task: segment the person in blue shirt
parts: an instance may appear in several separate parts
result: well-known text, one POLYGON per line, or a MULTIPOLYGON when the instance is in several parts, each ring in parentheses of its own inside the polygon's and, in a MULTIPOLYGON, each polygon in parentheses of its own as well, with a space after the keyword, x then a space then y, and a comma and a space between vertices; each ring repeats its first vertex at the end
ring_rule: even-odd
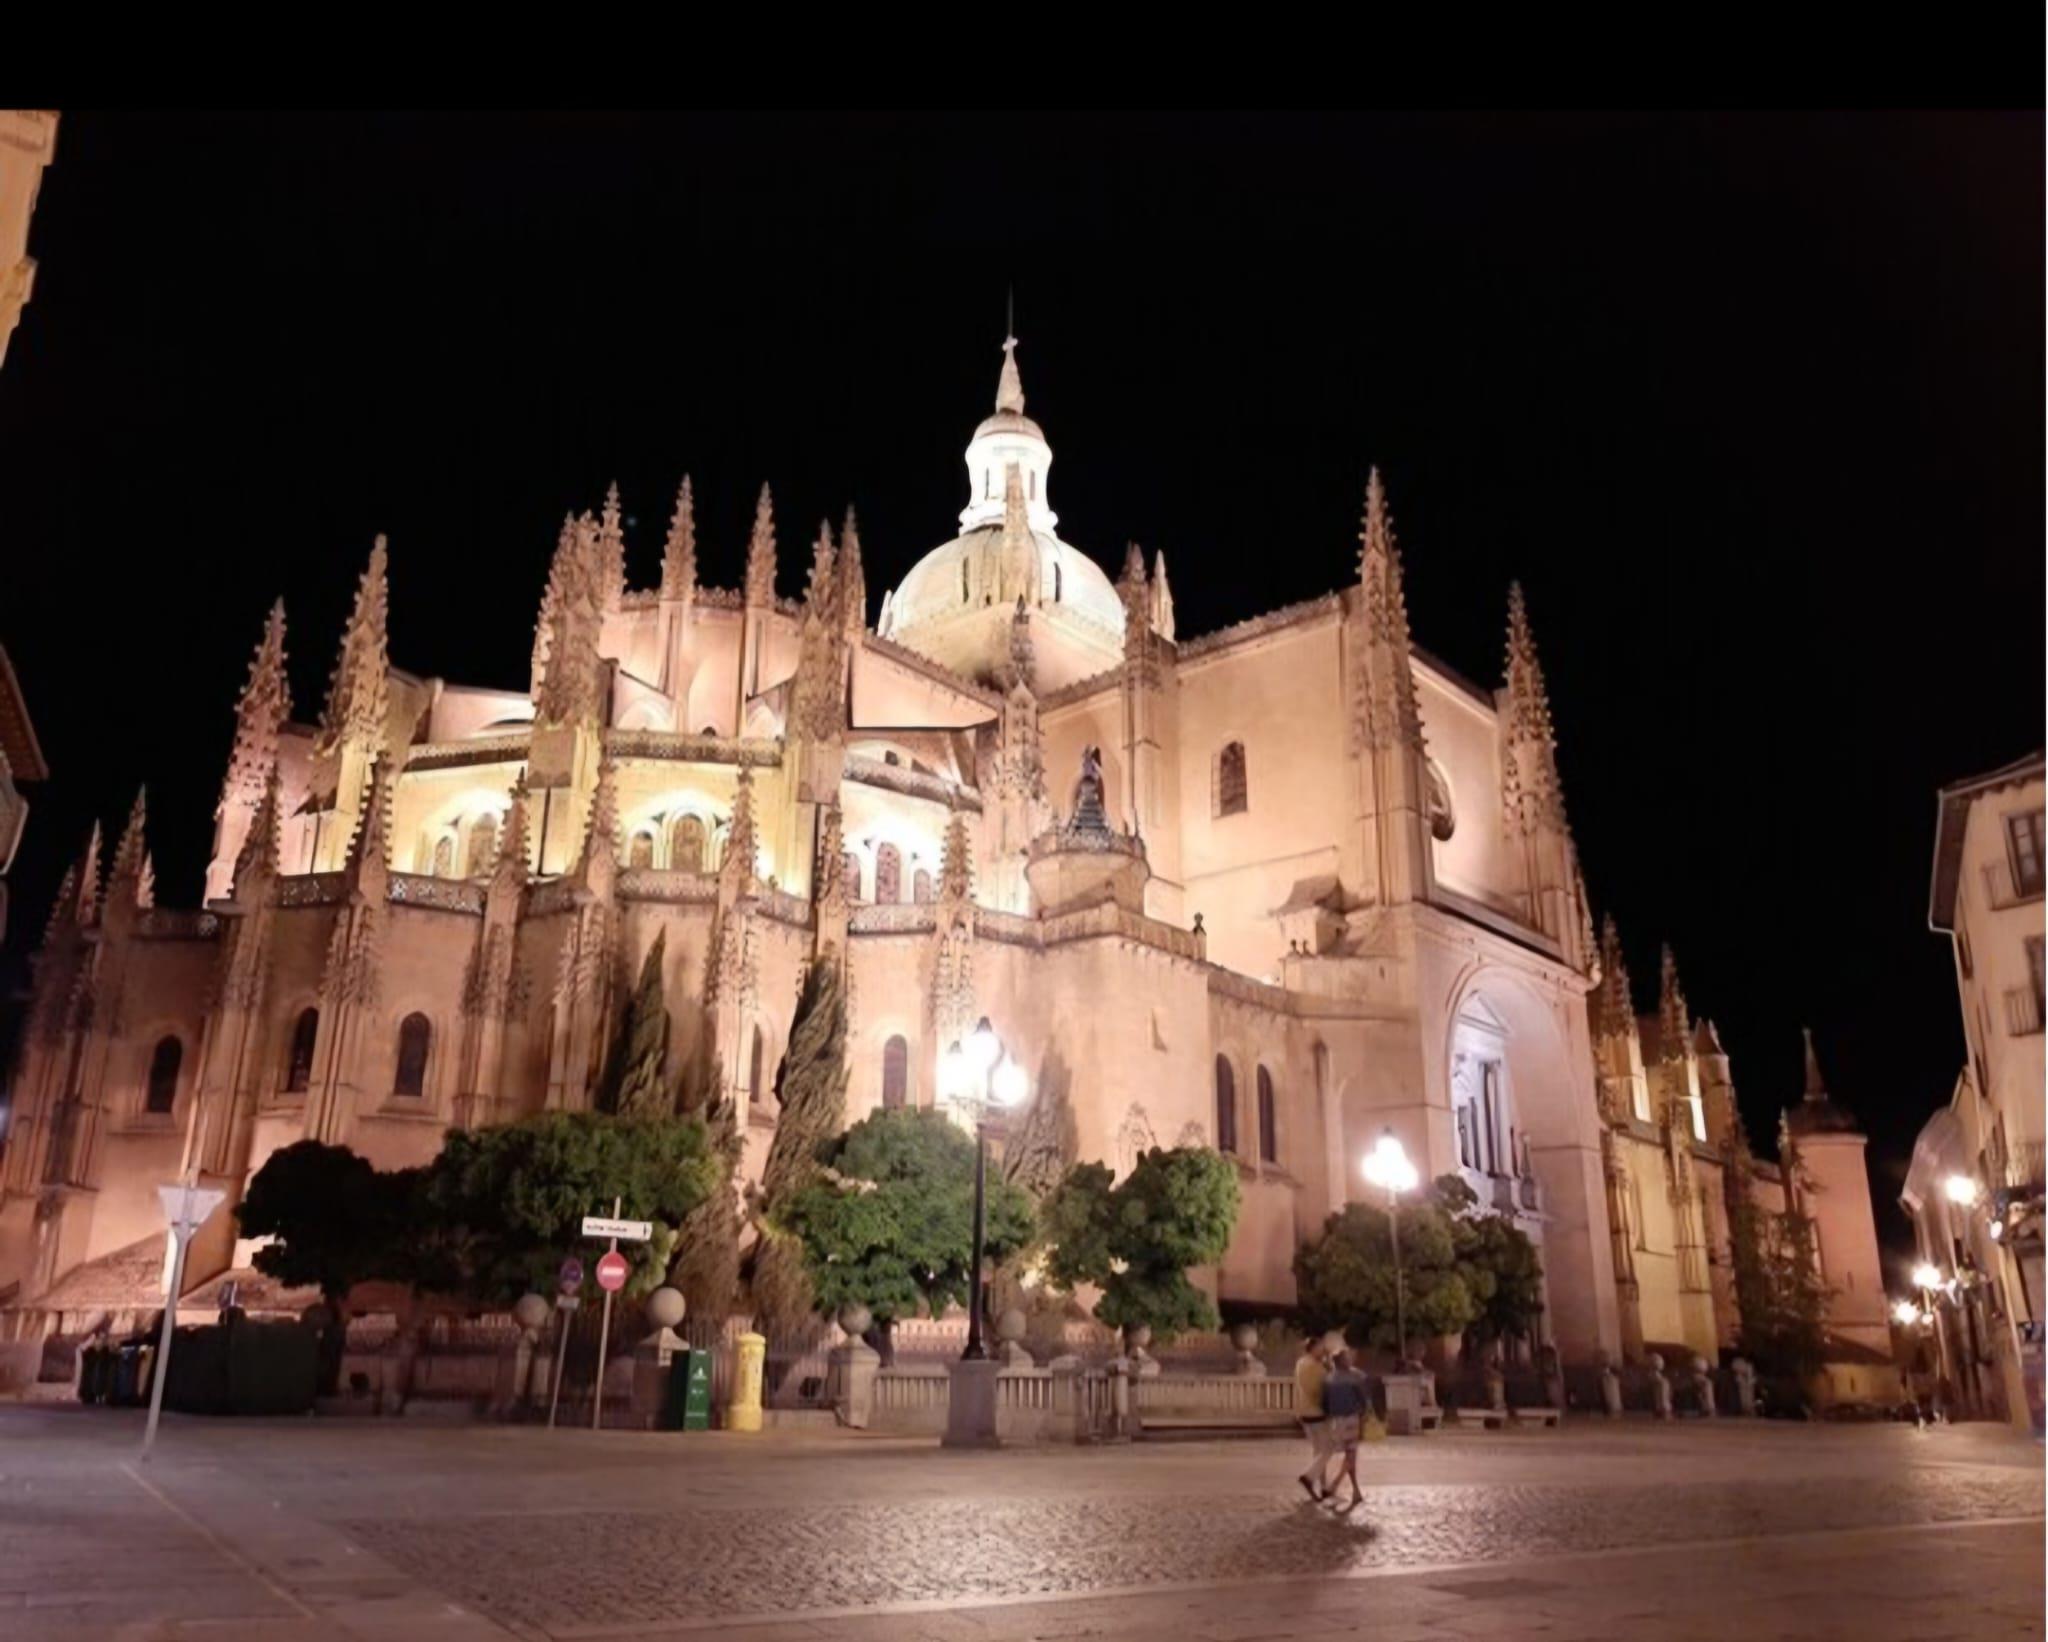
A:
MULTIPOLYGON (((1357 1472, 1357 1461, 1364 1420, 1372 1407, 1370 1381, 1351 1350, 1338 1351, 1323 1383, 1323 1403, 1328 1431, 1325 1438, 1332 1452, 1341 1450, 1343 1462, 1338 1481, 1349 1480, 1351 1491, 1350 1503, 1342 1508, 1346 1514, 1358 1508, 1363 1499, 1357 1472)), ((1335 1500, 1337 1483, 1332 1483, 1325 1497, 1335 1500)))

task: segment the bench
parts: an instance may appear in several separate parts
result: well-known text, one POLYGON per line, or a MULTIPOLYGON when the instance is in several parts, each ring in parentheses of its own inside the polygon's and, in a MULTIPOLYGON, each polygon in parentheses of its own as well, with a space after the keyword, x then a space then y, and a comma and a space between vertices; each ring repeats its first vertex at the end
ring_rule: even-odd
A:
POLYGON ((1461 1427, 1479 1426, 1485 1429, 1498 1430, 1504 1428, 1509 1413, 1503 1409, 1487 1407, 1460 1407, 1454 1411, 1456 1420, 1461 1427))
POLYGON ((1560 1410, 1554 1407, 1524 1407, 1513 1410, 1513 1418, 1518 1425, 1530 1425, 1557 1429, 1560 1424, 1560 1410))

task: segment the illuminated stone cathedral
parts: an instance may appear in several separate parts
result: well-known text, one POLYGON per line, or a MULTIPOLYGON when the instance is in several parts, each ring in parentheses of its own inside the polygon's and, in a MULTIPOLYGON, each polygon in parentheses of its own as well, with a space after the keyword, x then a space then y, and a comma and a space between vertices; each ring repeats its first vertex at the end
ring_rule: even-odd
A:
MULTIPOLYGON (((1596 939, 1559 779, 1546 689, 1521 592, 1507 589, 1505 682, 1475 686, 1414 645, 1387 493, 1371 475, 1355 554, 1331 542, 1338 590, 1195 637, 1178 632, 1165 561, 1128 548, 1116 577, 1059 532, 1045 431, 1029 417, 1013 342, 1006 343, 993 412, 972 433, 960 527, 872 605, 854 516, 810 543, 801 599, 777 590, 792 553, 762 488, 737 590, 701 586, 691 482, 681 482, 654 587, 634 587, 619 496, 561 526, 523 689, 483 687, 400 671, 386 652, 386 544, 370 552, 317 724, 295 722, 284 673, 285 612, 272 608, 239 703, 202 910, 157 907, 140 796, 104 869, 97 835, 64 885, 38 960, 0 1183, 0 1300, 23 1319, 68 1271, 162 1234, 155 1188, 191 1160, 233 1199, 273 1149, 306 1136, 349 1145, 384 1168, 425 1162, 448 1129, 588 1104, 628 988, 661 935, 678 1065, 707 1033, 747 1121, 747 1169, 758 1170, 776 1121, 775 1079, 806 964, 843 954, 850 979, 851 1118, 879 1106, 943 1104, 942 1056, 986 1016, 1044 1097, 1070 1103, 1080 1155, 1125 1171, 1151 1145, 1210 1144, 1237 1161, 1244 1203, 1229 1255, 1199 1281, 1249 1311, 1292 1303, 1294 1251, 1363 1186, 1360 1158, 1391 1127, 1427 1177, 1456 1172, 1540 1243, 1548 1290, 1544 1332, 1569 1364, 1675 1345, 1713 1355, 1734 1333, 1718 1182, 1734 1091, 1712 1027, 1691 1022, 1668 959, 1659 1014, 1639 1026, 1614 938, 1596 939)), ((1878 1284, 1855 1135, 1834 1190, 1861 1196, 1861 1231, 1824 1248, 1831 1283, 1878 1284)), ((195 1284, 238 1260, 226 1208, 193 1245, 195 1284)))

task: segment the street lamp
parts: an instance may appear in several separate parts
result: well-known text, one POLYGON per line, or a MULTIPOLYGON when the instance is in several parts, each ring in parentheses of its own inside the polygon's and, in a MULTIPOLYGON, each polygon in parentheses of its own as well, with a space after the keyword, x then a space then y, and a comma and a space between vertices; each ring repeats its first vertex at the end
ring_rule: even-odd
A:
POLYGON ((1949 1175, 1944 1182, 1945 1195, 1950 1202, 1963 1207, 1973 1206, 1979 1198, 1979 1185, 1973 1177, 1957 1173, 1949 1175))
POLYGON ((1894 1303, 1892 1310, 1893 1320, 1902 1327, 1911 1328, 1923 1319, 1921 1308, 1909 1299, 1901 1299, 1894 1303))
POLYGON ((1387 1190, 1391 1241, 1396 1283, 1398 1361, 1404 1368, 1408 1358, 1405 1328, 1405 1295, 1398 1232, 1398 1199, 1400 1194, 1414 1188, 1420 1177, 1391 1128, 1387 1126, 1373 1150, 1363 1161, 1363 1174, 1368 1183, 1387 1190))
POLYGON ((985 1361, 988 1355, 983 1340, 984 1285, 983 1268, 986 1227, 985 1180, 991 1112, 1014 1107, 1028 1094, 1028 1075, 1006 1052, 985 1016, 965 1041, 951 1044, 942 1060, 942 1081, 950 1098, 961 1104, 975 1106, 976 1163, 970 1293, 970 1323, 961 1361, 985 1361))

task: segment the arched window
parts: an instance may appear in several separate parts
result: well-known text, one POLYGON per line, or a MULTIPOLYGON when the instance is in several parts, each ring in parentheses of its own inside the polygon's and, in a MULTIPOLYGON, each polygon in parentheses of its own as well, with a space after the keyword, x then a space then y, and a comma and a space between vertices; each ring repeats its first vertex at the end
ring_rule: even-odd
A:
POLYGON ((453 877, 455 841, 452 835, 444 834, 436 839, 433 849, 430 869, 434 877, 453 877))
POLYGON ((876 848, 876 868, 875 903, 884 905, 895 904, 901 899, 901 858, 897 846, 885 843, 876 848))
POLYGON ((1454 834, 1456 822, 1447 776, 1435 760, 1428 760, 1425 765, 1426 800, 1427 816, 1432 837, 1438 841, 1448 841, 1454 834))
POLYGON ((1226 1057, 1218 1055, 1215 1062, 1216 1137, 1218 1150, 1234 1154, 1237 1150, 1237 1116, 1234 1072, 1226 1057))
POLYGON ((1053 598, 1055 603, 1062 602, 1063 586, 1063 573, 1061 565, 1056 561, 1053 568, 1053 598))
POLYGON ((1214 789, 1214 815, 1219 818, 1246 812, 1248 805, 1248 790, 1245 751, 1242 743, 1233 741, 1222 748, 1216 759, 1214 789))
POLYGON ((883 1051, 882 1104, 885 1109, 899 1109, 907 1104, 908 1047, 906 1039, 899 1034, 886 1040, 883 1051))
POLYGON ((652 868, 654 859, 654 838, 651 831, 643 829, 636 831, 630 839, 626 864, 630 868, 652 868))
POLYGON ((861 862, 856 851, 849 850, 844 853, 842 868, 846 894, 849 900, 858 901, 862 896, 861 862))
POLYGON ((149 1068, 145 1105, 146 1113, 169 1114, 174 1108, 178 1076, 182 1059, 182 1042, 172 1034, 159 1039, 154 1048, 149 1068))
POLYGON ((488 875, 494 868, 497 848, 498 826, 495 815, 485 814, 480 816, 471 824, 468 834, 467 867, 470 877, 476 878, 488 875))
POLYGON ((1256 1092, 1259 1154, 1262 1161, 1268 1163, 1278 1163, 1276 1097, 1271 1075, 1265 1065, 1260 1065, 1256 1073, 1256 1092))
POLYGON ((718 732, 715 726, 707 724, 700 729, 700 735, 706 737, 713 737, 717 736, 718 732))
POLYGON ((970 576, 968 563, 963 559, 960 568, 960 581, 963 604, 971 602, 970 576))
POLYGON ((399 1096, 420 1097, 424 1094, 428 1057, 431 1041, 431 1024, 424 1014, 415 1012, 405 1017, 399 1028, 397 1064, 394 1082, 394 1093, 399 1096))
POLYGON ((319 1020, 318 1008, 308 1007, 300 1012, 294 1024, 287 1058, 284 1091, 290 1093, 305 1092, 309 1087, 319 1020))
POLYGON ((753 1030, 749 1067, 749 1098, 752 1105, 765 1106, 768 1092, 763 1082, 764 1040, 759 1026, 753 1030))
POLYGON ((931 874, 927 869, 919 868, 913 874, 913 898, 916 904, 931 904, 934 900, 933 882, 931 874))
POLYGON ((702 872, 705 868, 706 834, 703 821, 698 816, 686 814, 675 822, 671 833, 670 852, 670 865, 672 869, 691 872, 702 872))

